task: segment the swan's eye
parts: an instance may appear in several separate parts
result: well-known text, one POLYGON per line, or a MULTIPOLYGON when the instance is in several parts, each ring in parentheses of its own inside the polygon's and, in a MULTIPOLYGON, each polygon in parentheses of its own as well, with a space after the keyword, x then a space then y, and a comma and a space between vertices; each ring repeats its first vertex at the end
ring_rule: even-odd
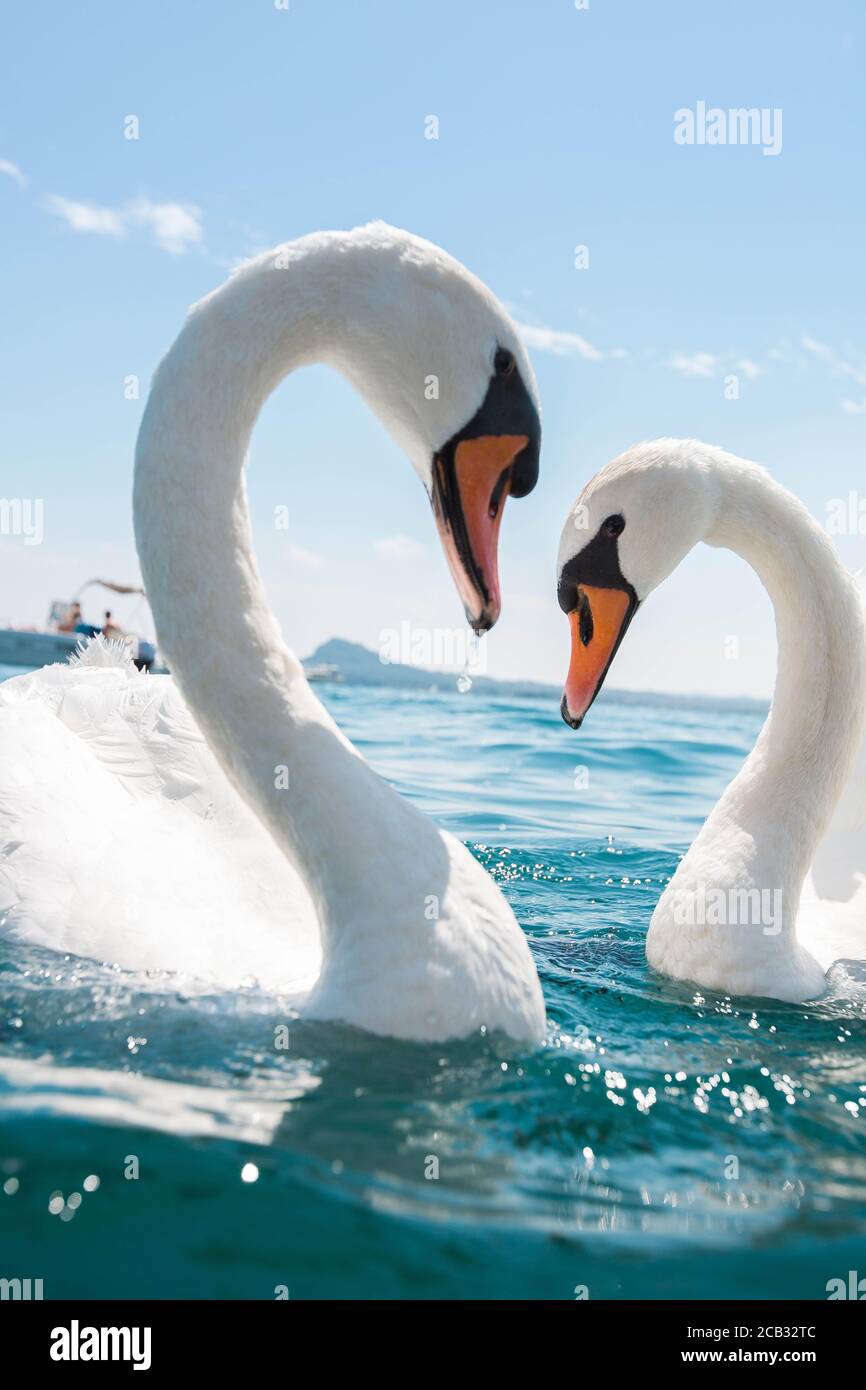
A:
POLYGON ((612 538, 618 537, 623 531, 625 527, 625 521, 621 514, 616 514, 607 518, 604 522, 601 529, 605 536, 612 538))
POLYGON ((493 364, 496 375, 505 378, 509 377, 515 369, 516 364, 514 354, 509 350, 501 347, 496 350, 493 364))

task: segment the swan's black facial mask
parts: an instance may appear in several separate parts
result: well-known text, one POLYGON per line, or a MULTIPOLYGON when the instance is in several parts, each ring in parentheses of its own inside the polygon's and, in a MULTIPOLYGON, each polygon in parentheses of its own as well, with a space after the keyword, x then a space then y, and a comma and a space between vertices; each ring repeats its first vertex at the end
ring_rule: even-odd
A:
POLYGON ((538 413, 516 365, 506 375, 493 375, 480 410, 433 456, 431 500, 446 557, 470 625, 479 633, 490 629, 498 619, 501 607, 497 554, 499 533, 506 496, 524 497, 534 488, 538 477, 541 429, 538 413))
POLYGON ((579 728, 601 687, 618 648, 639 605, 637 594, 620 570, 617 537, 606 535, 603 526, 589 543, 563 567, 558 584, 558 603, 568 617, 571 628, 571 658, 561 704, 562 718, 574 729, 579 728))

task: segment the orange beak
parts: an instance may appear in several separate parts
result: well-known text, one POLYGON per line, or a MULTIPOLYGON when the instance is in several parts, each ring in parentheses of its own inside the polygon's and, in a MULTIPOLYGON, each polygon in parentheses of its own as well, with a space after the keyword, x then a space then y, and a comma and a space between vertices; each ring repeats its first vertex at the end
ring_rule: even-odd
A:
POLYGON ((498 568, 498 539, 505 502, 511 486, 513 464, 529 443, 528 435, 485 435, 459 441, 450 460, 439 454, 434 460, 432 501, 437 524, 448 563, 469 622, 476 631, 486 631, 497 621, 501 607, 498 568))
POLYGON ((576 607, 568 613, 571 630, 571 658, 561 706, 562 717, 572 728, 578 728, 599 691, 609 667, 637 605, 634 595, 622 589, 597 587, 580 584, 577 589, 578 599, 576 607))

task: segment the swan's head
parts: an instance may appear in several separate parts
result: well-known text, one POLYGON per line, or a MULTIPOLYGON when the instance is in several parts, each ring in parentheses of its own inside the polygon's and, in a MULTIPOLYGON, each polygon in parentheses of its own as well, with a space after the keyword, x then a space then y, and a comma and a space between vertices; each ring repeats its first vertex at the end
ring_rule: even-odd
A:
POLYGON ((637 446, 604 467, 584 488, 571 510, 561 536, 558 561, 558 601, 571 626, 571 658, 561 706, 563 719, 573 728, 578 728, 600 689, 617 650, 640 603, 674 570, 691 548, 710 532, 717 505, 712 470, 693 441, 663 440, 637 446))
POLYGON ((500 526, 507 497, 524 497, 534 488, 539 472, 540 418, 532 389, 534 382, 525 360, 522 372, 519 358, 525 357, 501 324, 494 345, 488 342, 486 378, 481 372, 478 390, 484 392, 476 412, 431 453, 428 489, 441 541, 469 623, 478 633, 490 629, 497 620, 501 607, 497 552, 500 526))
POLYGON ((361 343, 348 331, 341 369, 353 380, 413 463, 428 492, 445 554, 470 624, 479 632, 493 627, 501 608, 497 553, 499 531, 507 497, 525 497, 537 482, 541 429, 536 383, 526 350, 506 310, 480 280, 437 246, 379 222, 349 234, 356 254, 349 294, 361 310, 352 315, 361 343))

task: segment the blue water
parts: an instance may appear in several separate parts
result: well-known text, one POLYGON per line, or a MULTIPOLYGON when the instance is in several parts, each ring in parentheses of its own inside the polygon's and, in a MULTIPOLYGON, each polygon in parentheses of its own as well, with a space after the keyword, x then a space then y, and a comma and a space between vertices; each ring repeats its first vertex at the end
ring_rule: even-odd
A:
POLYGON ((45 1297, 272 1297, 280 1285, 293 1297, 572 1297, 584 1285, 592 1298, 700 1297, 823 1298, 827 1281, 863 1266, 866 1229, 866 1004, 841 983, 810 1007, 723 998, 650 973, 643 954, 646 926, 660 891, 711 805, 752 744, 762 718, 757 711, 601 700, 578 736, 561 723, 555 702, 319 686, 337 719, 374 765, 435 819, 464 839, 502 887, 529 937, 548 1003, 549 1038, 536 1052, 490 1037, 431 1047, 381 1041, 335 1025, 293 1023, 289 1051, 274 1051, 274 1026, 286 1020, 278 1002, 256 988, 201 996, 176 982, 128 976, 110 967, 0 941, 0 1275, 44 1278, 45 1297))

